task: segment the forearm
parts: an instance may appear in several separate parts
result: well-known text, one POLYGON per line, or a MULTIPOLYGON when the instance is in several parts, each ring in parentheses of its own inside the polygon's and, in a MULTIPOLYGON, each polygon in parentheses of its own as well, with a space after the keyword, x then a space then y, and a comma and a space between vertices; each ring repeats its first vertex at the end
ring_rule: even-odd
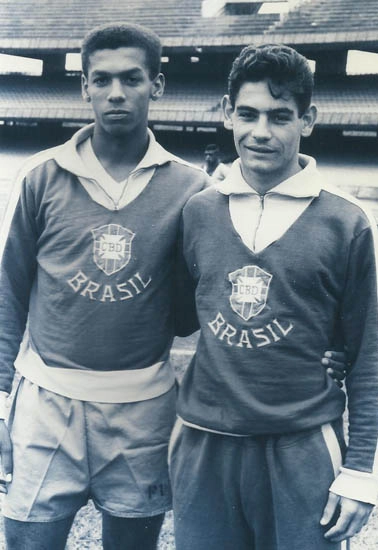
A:
POLYGON ((348 447, 343 466, 349 470, 363 472, 370 474, 374 471, 378 433, 378 347, 377 330, 378 322, 377 263, 375 247, 375 229, 363 231, 355 238, 350 252, 348 276, 345 287, 341 313, 344 339, 348 352, 348 359, 350 366, 347 371, 346 386, 348 401, 349 422, 348 429, 349 438, 348 447))

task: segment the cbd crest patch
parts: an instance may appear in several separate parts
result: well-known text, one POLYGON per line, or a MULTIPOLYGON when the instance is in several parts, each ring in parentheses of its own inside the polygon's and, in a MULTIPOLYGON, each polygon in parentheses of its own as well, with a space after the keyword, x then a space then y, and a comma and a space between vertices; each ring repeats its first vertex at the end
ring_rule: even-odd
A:
POLYGON ((257 316, 264 308, 266 304, 270 283, 272 279, 272 275, 257 266, 249 265, 241 268, 229 274, 228 277, 232 285, 232 293, 229 298, 232 309, 243 319, 247 321, 251 318, 257 316))
POLYGON ((92 230, 93 240, 93 258, 96 265, 108 276, 113 274, 122 269, 129 263, 131 256, 131 245, 135 234, 129 230, 117 224, 108 224, 92 230))

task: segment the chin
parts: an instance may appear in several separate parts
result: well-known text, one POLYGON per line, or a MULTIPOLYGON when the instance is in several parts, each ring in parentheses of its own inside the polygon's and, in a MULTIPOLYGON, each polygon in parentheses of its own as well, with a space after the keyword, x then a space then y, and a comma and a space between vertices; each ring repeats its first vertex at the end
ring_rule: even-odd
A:
POLYGON ((123 126, 113 126, 109 128, 107 128, 107 133, 115 137, 122 137, 127 136, 134 132, 134 128, 123 126))
POLYGON ((245 166, 250 170, 253 172, 261 174, 270 173, 275 171, 275 167, 270 164, 266 163, 246 163, 245 166))

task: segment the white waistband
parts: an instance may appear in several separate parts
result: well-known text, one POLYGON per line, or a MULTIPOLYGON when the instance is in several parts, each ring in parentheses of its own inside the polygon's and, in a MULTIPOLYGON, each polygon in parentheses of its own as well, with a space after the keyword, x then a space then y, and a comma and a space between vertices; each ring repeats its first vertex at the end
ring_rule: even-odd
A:
POLYGON ((86 401, 92 401, 110 403, 121 403, 141 401, 157 397, 167 392, 175 384, 175 376, 169 360, 157 363, 144 369, 139 369, 119 371, 105 371, 79 370, 51 367, 45 364, 41 357, 27 345, 23 345, 15 363, 15 367, 20 374, 37 385, 58 394, 71 398, 86 401))

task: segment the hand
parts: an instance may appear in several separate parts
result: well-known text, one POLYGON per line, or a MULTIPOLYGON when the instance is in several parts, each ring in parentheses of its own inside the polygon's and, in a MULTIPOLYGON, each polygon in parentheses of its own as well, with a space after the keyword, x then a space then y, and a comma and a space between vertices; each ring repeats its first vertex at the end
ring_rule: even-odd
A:
POLYGON ((328 501, 319 524, 326 526, 333 518, 337 509, 341 510, 335 524, 323 536, 331 542, 339 542, 345 539, 352 537, 360 531, 362 527, 366 524, 373 508, 372 504, 362 502, 339 496, 330 491, 328 501))
POLYGON ((335 351, 326 351, 321 361, 323 366, 327 367, 327 373, 334 379, 336 384, 340 387, 342 387, 342 382, 346 375, 346 371, 348 363, 347 360, 346 353, 342 351, 341 352, 335 351))
POLYGON ((6 493, 7 491, 6 484, 12 480, 13 464, 12 448, 12 444, 10 436, 9 431, 4 421, 0 419, 0 452, 2 468, 4 478, 2 481, 0 478, 0 493, 6 493))

